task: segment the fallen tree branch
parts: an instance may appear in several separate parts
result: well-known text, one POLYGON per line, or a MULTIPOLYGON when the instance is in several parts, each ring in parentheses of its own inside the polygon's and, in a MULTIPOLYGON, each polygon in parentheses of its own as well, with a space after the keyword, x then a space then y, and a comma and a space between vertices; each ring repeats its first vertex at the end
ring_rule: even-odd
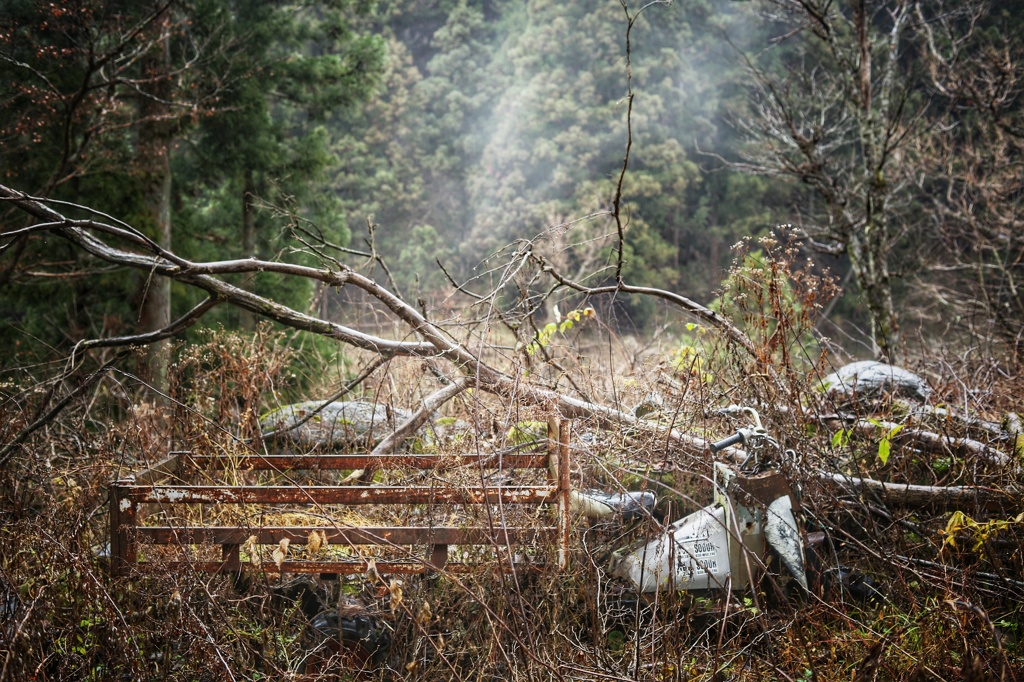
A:
POLYGON ((684 311, 706 322, 723 333, 754 357, 760 359, 752 341, 739 329, 733 325, 723 315, 677 293, 655 288, 630 285, 620 282, 616 284, 597 287, 589 287, 574 281, 559 273, 547 259, 537 254, 531 254, 543 270, 562 285, 575 291, 591 296, 606 294, 623 293, 649 296, 667 301, 684 311))
MULTIPOLYGON (((408 419, 397 427, 395 431, 381 440, 371 452, 370 456, 382 456, 394 454, 402 443, 424 425, 434 412, 447 402, 461 393, 472 384, 470 377, 463 376, 456 379, 424 399, 419 409, 408 419)), ((345 484, 358 481, 367 482, 374 471, 373 467, 354 471, 340 483, 345 484)))
MULTIPOLYGON (((896 555, 895 559, 906 563, 931 568, 944 572, 949 572, 964 573, 968 571, 965 568, 938 563, 922 559, 906 556, 896 555)), ((969 571, 972 576, 986 579, 995 583, 1002 583, 1016 588, 1019 590, 1024 589, 1024 582, 1006 577, 1001 575, 979 571, 969 571)), ((1019 592, 1017 596, 1024 596, 1024 592, 1019 592)))
POLYGON ((204 314, 221 302, 213 298, 208 298, 165 328, 153 332, 137 335, 84 340, 77 343, 72 351, 72 363, 78 352, 94 348, 126 346, 142 346, 170 338, 178 334, 197 323, 204 314))
POLYGON ((347 383, 338 391, 323 401, 319 407, 311 411, 291 425, 281 429, 276 429, 262 434, 261 439, 264 443, 288 432, 296 430, 319 414, 328 406, 346 395, 359 385, 375 371, 391 359, 386 356, 379 356, 366 366, 357 377, 347 383))
MULTIPOLYGON (((0 184, 0 197, 39 220, 64 225, 52 228, 53 233, 70 241, 101 260, 165 277, 206 291, 212 298, 258 314, 292 328, 317 334, 388 357, 403 356, 446 359, 454 364, 462 374, 472 378, 474 387, 509 400, 519 400, 559 412, 565 418, 592 418, 604 428, 628 428, 665 438, 668 443, 698 453, 706 452, 707 441, 633 416, 620 410, 531 386, 485 363, 449 334, 426 319, 419 311, 373 280, 349 268, 335 270, 285 263, 246 259, 206 263, 194 263, 161 251, 149 255, 124 250, 111 245, 90 232, 81 222, 68 219, 42 202, 0 184), (364 333, 346 326, 308 315, 219 279, 218 275, 263 271, 302 277, 334 286, 354 285, 380 302, 409 327, 423 341, 397 341, 364 333)), ((751 341, 717 313, 676 294, 659 290, 624 285, 592 290, 597 293, 618 291, 663 297, 713 323, 750 352, 755 353, 751 341)), ((90 222, 87 228, 126 237, 125 228, 90 222)), ((141 248, 153 248, 133 234, 127 234, 131 243, 141 248)))
MULTIPOLYGON (((975 456, 997 466, 1010 467, 1015 471, 1020 471, 1020 465, 1010 456, 982 442, 968 438, 957 438, 915 428, 902 428, 891 437, 892 442, 912 442, 931 452, 955 454, 964 457, 975 456)), ((893 422, 863 419, 857 419, 850 428, 861 435, 872 436, 877 435, 879 431, 892 432, 901 426, 893 422)))
POLYGON ((855 477, 839 473, 818 471, 817 479, 826 485, 840 488, 856 494, 871 494, 876 495, 888 504, 898 506, 955 508, 953 507, 975 506, 990 509, 1016 509, 1024 507, 1024 495, 981 486, 930 486, 879 481, 874 479, 855 477))

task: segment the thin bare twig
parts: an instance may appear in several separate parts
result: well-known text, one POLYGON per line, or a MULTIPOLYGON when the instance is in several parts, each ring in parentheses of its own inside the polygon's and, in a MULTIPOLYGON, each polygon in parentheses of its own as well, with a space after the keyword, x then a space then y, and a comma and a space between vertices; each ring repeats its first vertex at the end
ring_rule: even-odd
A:
POLYGON ((75 388, 31 424, 27 426, 10 442, 0 449, 0 467, 4 466, 12 455, 15 448, 27 439, 30 435, 50 422, 72 401, 94 385, 100 379, 114 366, 129 355, 130 351, 121 351, 97 370, 88 376, 80 385, 75 388))

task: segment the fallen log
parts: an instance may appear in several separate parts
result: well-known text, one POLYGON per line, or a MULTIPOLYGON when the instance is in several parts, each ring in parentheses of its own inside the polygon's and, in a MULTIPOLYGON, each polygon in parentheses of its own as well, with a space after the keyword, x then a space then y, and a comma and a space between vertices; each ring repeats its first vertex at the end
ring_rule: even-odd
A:
MULTIPOLYGON (((517 372, 511 374, 486 363, 447 331, 427 319, 421 312, 381 285, 340 262, 331 268, 249 258, 212 262, 191 262, 157 245, 135 229, 93 220, 77 220, 66 217, 38 200, 0 184, 0 201, 6 201, 42 223, 42 229, 66 240, 95 257, 115 265, 136 269, 150 276, 162 276, 206 292, 212 300, 227 303, 292 328, 322 336, 377 354, 380 358, 417 357, 432 361, 447 360, 472 380, 472 388, 493 394, 509 402, 518 400, 557 411, 564 419, 592 418, 603 428, 629 428, 665 439, 665 443, 693 453, 705 453, 707 444, 705 440, 610 407, 527 384, 517 372), (223 276, 263 272, 303 278, 334 287, 354 286, 378 301, 415 333, 416 339, 395 340, 377 336, 296 310, 231 283, 223 276), (100 237, 114 238, 128 243, 135 251, 117 247, 100 237)), ((742 347, 753 353, 752 342, 720 315, 670 292, 622 285, 612 289, 594 289, 590 293, 631 293, 666 298, 683 309, 718 327, 742 347)))
POLYGON ((898 506, 956 508, 972 506, 992 510, 1016 510, 1024 508, 1024 493, 1014 492, 981 486, 931 486, 890 482, 851 476, 836 472, 818 471, 817 478, 827 486, 836 487, 857 494, 870 494, 878 497, 888 504, 898 506))
MULTIPOLYGON (((1021 470, 1020 464, 1011 456, 983 442, 968 438, 953 437, 917 428, 911 428, 901 425, 905 427, 900 429, 890 438, 895 443, 912 443, 930 452, 939 453, 947 453, 963 457, 974 456, 996 466, 1009 468, 1016 472, 1021 470)), ((880 433, 891 433, 901 426, 894 422, 864 419, 857 419, 848 429, 861 435, 874 436, 880 433)))
MULTIPOLYGON (((445 403, 464 391, 471 385, 471 377, 462 376, 425 398, 419 409, 413 414, 392 433, 383 439, 371 452, 371 456, 382 456, 395 454, 401 444, 423 426, 433 414, 437 410, 445 403)), ((344 485, 358 481, 368 482, 376 468, 371 467, 353 472, 340 483, 344 485)))

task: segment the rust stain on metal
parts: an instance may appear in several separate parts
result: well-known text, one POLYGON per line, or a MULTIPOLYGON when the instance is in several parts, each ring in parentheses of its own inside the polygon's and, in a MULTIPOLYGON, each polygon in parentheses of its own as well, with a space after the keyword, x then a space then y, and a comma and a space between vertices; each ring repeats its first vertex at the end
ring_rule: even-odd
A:
POLYGON ((447 455, 386 455, 372 456, 364 454, 342 455, 264 455, 235 458, 213 455, 188 455, 187 459, 194 467, 205 470, 218 470, 228 468, 277 471, 300 469, 311 470, 349 470, 370 468, 385 469, 412 468, 429 469, 437 467, 453 467, 474 464, 496 467, 500 464, 504 469, 531 468, 545 468, 548 464, 548 457, 543 454, 516 453, 500 456, 471 454, 451 456, 447 455))
POLYGON ((741 473, 737 473, 730 483, 730 487, 738 499, 749 506, 750 498, 760 504, 756 506, 765 506, 782 496, 791 496, 791 487, 786 477, 777 471, 768 471, 754 475, 745 475, 741 473))
POLYGON ((200 503, 209 504, 228 503, 251 504, 305 503, 316 504, 474 504, 503 502, 525 504, 539 504, 555 501, 557 489, 551 486, 522 486, 443 488, 419 486, 136 486, 132 490, 132 497, 139 503, 200 503))
POLYGON ((312 531, 322 531, 329 545, 426 545, 433 544, 456 545, 506 545, 532 542, 552 537, 556 529, 548 527, 537 528, 433 527, 382 527, 270 526, 254 528, 224 526, 138 527, 137 536, 156 544, 219 544, 223 545, 244 544, 250 536, 255 536, 257 544, 274 545, 286 538, 291 545, 305 545, 312 531))
MULTIPOLYGON (((378 570, 387 573, 415 573, 431 568, 457 571, 472 570, 481 564, 447 561, 448 546, 504 546, 555 541, 559 549, 559 565, 565 567, 568 553, 568 494, 569 488, 568 427, 550 434, 551 449, 546 453, 519 453, 501 456, 470 454, 459 456, 419 455, 285 455, 251 456, 233 460, 231 464, 240 469, 277 471, 415 467, 424 469, 470 465, 493 469, 546 468, 550 472, 548 485, 451 487, 423 486, 281 486, 157 485, 160 479, 197 470, 223 470, 229 462, 225 457, 175 453, 173 458, 133 478, 111 483, 109 503, 111 550, 110 570, 115 576, 158 564, 138 560, 138 541, 153 545, 221 545, 222 561, 188 562, 190 569, 210 572, 258 570, 333 574, 365 572, 367 564, 360 560, 291 560, 278 566, 271 562, 256 564, 241 561, 240 550, 254 535, 257 545, 272 546, 286 539, 293 545, 306 545, 312 532, 320 533, 328 545, 343 546, 370 545, 405 548, 402 559, 377 561, 378 570), (143 526, 147 505, 293 504, 302 505, 474 505, 502 503, 524 505, 558 505, 557 527, 462 527, 226 526, 143 526), (413 546, 426 550, 421 559, 411 558, 413 546)), ((176 565, 161 560, 161 568, 176 565)))
POLYGON ((568 566, 570 530, 570 493, 569 434, 570 428, 569 424, 560 421, 557 423, 558 433, 557 486, 558 521, 559 526, 558 563, 559 570, 567 570, 568 566))
MULTIPOLYGON (((368 564, 363 561, 332 562, 326 561, 311 562, 299 561, 284 561, 280 567, 271 562, 266 562, 257 566, 248 562, 243 562, 237 567, 226 566, 225 562, 209 561, 187 562, 159 562, 159 570, 176 569, 208 573, 229 572, 248 572, 322 574, 361 574, 366 572, 368 564)), ((381 574, 412 574, 423 573, 431 569, 422 561, 378 561, 374 563, 381 574)), ((446 572, 461 574, 477 571, 494 563, 480 562, 447 562, 444 568, 446 572)), ((544 565, 534 562, 517 562, 517 570, 541 569, 544 565)), ((158 565, 147 562, 138 562, 138 570, 143 572, 158 565)))

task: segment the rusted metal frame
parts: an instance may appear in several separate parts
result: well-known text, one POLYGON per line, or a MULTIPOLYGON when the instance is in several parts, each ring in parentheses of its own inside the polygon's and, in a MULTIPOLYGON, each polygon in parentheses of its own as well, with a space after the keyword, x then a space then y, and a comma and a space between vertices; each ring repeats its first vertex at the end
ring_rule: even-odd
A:
POLYGON ((136 563, 137 555, 135 540, 137 506, 132 494, 134 487, 131 480, 119 480, 110 485, 109 492, 110 533, 110 564, 109 569, 112 575, 121 575, 127 572, 130 566, 136 563))
POLYGON ((239 572, 241 568, 240 552, 241 546, 239 543, 225 543, 221 545, 222 551, 221 570, 232 572, 239 572))
POLYGON ((518 504, 545 504, 557 501, 557 490, 549 486, 520 486, 470 487, 449 489, 425 486, 131 486, 127 491, 134 503, 251 504, 340 504, 349 505, 372 504, 491 504, 500 502, 518 504))
POLYGON ((288 470, 352 470, 372 467, 379 469, 410 468, 430 469, 442 465, 458 466, 479 463, 487 464, 489 460, 495 460, 494 469, 500 464, 503 468, 547 468, 549 458, 543 454, 515 454, 503 455, 499 462, 495 455, 405 455, 329 454, 331 455, 247 455, 237 457, 219 455, 187 455, 187 460, 198 469, 223 469, 228 468, 281 471, 288 470))
POLYGON ((291 545, 305 545, 312 532, 322 532, 328 543, 336 545, 502 545, 530 543, 550 537, 556 528, 505 528, 495 529, 480 527, 467 528, 451 527, 376 527, 280 526, 252 528, 229 526, 186 526, 180 527, 163 526, 159 527, 139 527, 136 532, 138 538, 154 544, 187 544, 241 545, 254 535, 258 545, 274 545, 287 538, 291 545))
MULTIPOLYGON (((356 504, 432 503, 493 503, 497 501, 525 504, 545 504, 555 500, 556 491, 548 486, 536 486, 439 490, 435 488, 324 487, 198 486, 137 486, 129 479, 111 485, 111 572, 116 575, 124 574, 130 566, 137 564, 137 538, 148 538, 156 544, 171 544, 175 532, 180 535, 184 529, 169 527, 137 527, 139 506, 143 504, 178 503, 262 503, 290 502, 332 504, 343 503, 351 496, 356 504)), ((492 529, 415 529, 387 528, 346 529, 322 528, 329 539, 336 534, 340 544, 343 534, 352 538, 344 541, 356 545, 355 537, 362 531, 366 544, 429 544, 428 562, 439 570, 447 564, 448 545, 492 544, 507 545, 532 541, 542 536, 546 530, 499 527, 492 529), (397 538, 387 539, 383 534, 387 532, 410 533, 401 543, 397 538)), ((238 527, 226 530, 226 535, 211 544, 222 544, 223 558, 215 570, 240 570, 239 546, 252 533, 246 529, 238 527)), ((296 543, 305 542, 313 528, 281 527, 279 535, 265 543, 274 544, 285 536, 296 543)), ((212 528, 208 531, 198 527, 188 531, 198 536, 206 532, 217 533, 219 529, 212 528)), ((330 565, 325 565, 322 572, 335 572, 330 565)))
MULTIPOLYGON (((427 562, 431 569, 439 571, 448 567, 448 553, 450 544, 473 544, 468 542, 454 542, 448 543, 436 542, 429 545, 428 551, 427 562)), ((497 545, 501 542, 496 538, 492 537, 491 541, 497 545)), ((506 544, 508 542, 506 533, 506 544)))
POLYGON ((780 497, 788 495, 792 498, 792 490, 787 478, 778 471, 767 471, 758 474, 748 475, 738 472, 730 482, 729 487, 735 499, 746 506, 757 507, 765 507, 780 497))
MULTIPOLYGON (((252 469, 282 470, 309 465, 308 469, 342 469, 363 468, 370 463, 380 467, 382 459, 389 465, 430 468, 454 458, 437 456, 297 455, 247 456, 239 459, 178 453, 135 476, 135 480, 121 480, 111 485, 111 571, 119 575, 137 562, 136 537, 145 537, 160 544, 162 534, 167 533, 167 543, 182 542, 181 530, 222 538, 222 562, 188 563, 205 571, 244 570, 240 560, 240 543, 249 537, 246 528, 138 528, 140 504, 158 503, 219 503, 406 504, 440 503, 469 504, 511 503, 515 504, 558 504, 559 567, 567 567, 569 526, 568 508, 569 490, 568 432, 554 417, 555 433, 549 433, 549 454, 514 454, 501 457, 500 466, 514 468, 548 467, 551 486, 482 487, 447 490, 432 487, 240 486, 158 486, 151 483, 178 474, 186 454, 188 464, 198 468, 219 468, 221 463, 252 469)), ((435 568, 463 566, 447 562, 448 546, 477 544, 508 545, 533 541, 555 529, 496 528, 464 529, 369 528, 353 529, 315 528, 336 536, 337 543, 354 544, 360 532, 368 544, 428 544, 427 564, 435 568), (395 533, 405 533, 407 542, 398 542, 395 533)), ((347 562, 285 562, 284 570, 340 573, 364 570, 365 564, 347 562)), ((314 528, 281 527, 277 537, 264 544, 273 544, 285 536, 297 544, 303 543, 314 528)), ((409 566, 411 572, 423 571, 423 562, 397 562, 393 567, 384 562, 390 572, 403 572, 402 565, 409 566)), ((457 458, 459 464, 488 463, 494 455, 470 455, 457 458)))
MULTIPOLYGON (((249 562, 242 562, 231 572, 248 572, 255 571, 271 573, 335 574, 363 574, 368 570, 367 561, 355 561, 318 561, 314 562, 298 561, 285 561, 279 566, 272 562, 253 563, 249 562)), ((377 571, 382 574, 417 574, 439 568, 419 560, 409 561, 387 561, 382 560, 374 562, 377 571)), ((224 561, 171 561, 151 564, 163 570, 186 569, 201 573, 217 573, 227 570, 224 561)), ((445 572, 463 574, 479 570, 493 564, 485 562, 449 562, 444 565, 445 572)), ((541 569, 543 564, 525 561, 516 563, 520 569, 541 569)), ((146 571, 150 566, 149 562, 140 562, 137 570, 146 571)))
POLYGON ((570 470, 569 447, 570 424, 566 422, 559 422, 559 428, 557 468, 558 544, 558 567, 560 571, 568 570, 569 554, 570 526, 570 470))

